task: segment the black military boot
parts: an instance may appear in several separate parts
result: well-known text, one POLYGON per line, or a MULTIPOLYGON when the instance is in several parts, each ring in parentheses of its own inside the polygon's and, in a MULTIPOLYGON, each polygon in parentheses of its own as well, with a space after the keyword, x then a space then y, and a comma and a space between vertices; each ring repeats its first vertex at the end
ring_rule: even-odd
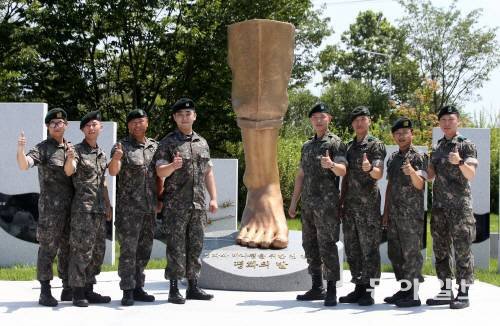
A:
POLYGON ((456 298, 450 303, 450 308, 453 309, 463 309, 467 307, 469 307, 470 304, 468 296, 469 286, 465 286, 463 290, 462 291, 462 287, 459 288, 459 291, 456 298))
POLYGON ((103 296, 100 294, 93 291, 93 284, 88 284, 85 286, 85 290, 84 294, 89 304, 90 303, 94 304, 109 303, 112 299, 108 296, 103 296))
POLYGON ((384 298, 384 302, 389 304, 393 304, 397 301, 401 299, 406 295, 408 290, 403 290, 403 284, 401 284, 401 289, 399 290, 391 296, 389 297, 384 298))
POLYGON ((68 285, 67 281, 64 281, 63 279, 63 289, 61 293, 61 301, 72 301, 73 294, 72 292, 72 288, 68 285))
POLYGON ((134 305, 134 293, 133 295, 134 290, 130 289, 128 290, 123 290, 123 296, 121 300, 121 305, 124 306, 130 306, 134 305))
POLYGON ((335 306, 337 305, 336 288, 336 282, 334 281, 329 280, 328 282, 327 280, 327 288, 326 295, 324 303, 324 306, 335 306))
POLYGON ((311 275, 312 281, 312 285, 311 289, 304 293, 305 294, 297 295, 296 299, 300 301, 326 300, 325 299, 325 290, 323 286, 323 282, 322 275, 320 274, 313 274, 311 275))
POLYGON ((149 295, 147 292, 146 293, 142 287, 138 287, 133 290, 133 299, 137 301, 148 302, 153 302, 155 301, 155 297, 153 295, 149 295))
POLYGON ((364 289, 363 293, 359 299, 358 301, 358 305, 363 306, 369 306, 374 304, 374 297, 373 299, 374 293, 374 287, 368 285, 364 285, 363 288, 364 289))
POLYGON ((354 291, 353 291, 346 296, 340 297, 339 300, 340 303, 358 303, 359 300, 363 294, 364 294, 365 290, 364 286, 360 284, 356 284, 354 291))
POLYGON ((88 307, 89 304, 86 298, 85 297, 85 292, 84 287, 73 287, 72 290, 73 294, 73 298, 72 301, 74 306, 83 307, 88 307))
POLYGON ((170 282, 170 287, 168 299, 168 302, 176 304, 184 304, 185 300, 180 293, 178 287, 178 281, 175 279, 171 279, 170 282))
POLYGON ((52 296, 51 292, 51 288, 50 281, 48 280, 46 281, 40 281, 41 286, 41 290, 39 300, 39 304, 45 306, 53 307, 58 305, 58 301, 52 296))
POLYGON ((189 280, 188 281, 188 287, 186 291, 186 299, 191 300, 209 300, 213 299, 214 296, 212 294, 208 294, 198 287, 196 279, 191 279, 189 280))
POLYGON ((421 305, 421 303, 420 299, 418 295, 418 284, 417 286, 413 285, 412 288, 407 291, 404 291, 405 295, 395 302, 395 306, 403 308, 412 307, 416 307, 421 305))
POLYGON ((430 298, 426 300, 426 304, 430 306, 445 305, 451 304, 452 301, 454 296, 453 291, 451 287, 451 283, 448 287, 446 285, 442 287, 440 292, 433 298, 430 298))

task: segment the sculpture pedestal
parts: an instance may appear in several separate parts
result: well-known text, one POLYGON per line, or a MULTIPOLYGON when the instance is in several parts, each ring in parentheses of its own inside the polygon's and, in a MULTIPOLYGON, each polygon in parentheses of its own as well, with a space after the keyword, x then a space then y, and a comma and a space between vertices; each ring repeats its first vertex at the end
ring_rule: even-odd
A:
MULTIPOLYGON (((247 291, 304 291, 311 288, 311 279, 307 269, 307 263, 302 246, 302 235, 300 231, 289 231, 289 244, 287 248, 278 250, 242 247, 234 243, 239 232, 233 231, 218 231, 206 233, 202 255, 202 266, 199 284, 202 288, 211 289, 247 291)), ((337 288, 342 285, 344 249, 343 243, 337 241, 337 246, 339 253, 340 271, 341 279, 337 283, 337 288)))

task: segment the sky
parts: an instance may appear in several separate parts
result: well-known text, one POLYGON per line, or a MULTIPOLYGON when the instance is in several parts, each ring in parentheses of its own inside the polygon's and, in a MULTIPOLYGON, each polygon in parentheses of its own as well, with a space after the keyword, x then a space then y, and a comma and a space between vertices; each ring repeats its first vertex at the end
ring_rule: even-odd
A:
MULTIPOLYGON (((340 37, 343 32, 347 30, 350 24, 354 23, 356 17, 360 11, 370 10, 377 11, 381 11, 388 20, 396 25, 398 19, 404 16, 404 9, 394 0, 312 0, 315 8, 319 8, 323 5, 326 6, 323 16, 330 17, 330 27, 334 29, 334 33, 322 43, 322 48, 328 44, 335 44, 340 42, 340 37)), ((485 82, 482 88, 476 91, 481 99, 465 103, 464 110, 472 116, 482 111, 490 115, 495 115, 500 114, 500 65, 490 74, 490 80, 485 82)), ((499 26, 500 0, 459 0, 456 7, 464 14, 481 7, 483 10, 479 20, 479 26, 493 28, 499 26)), ((321 94, 321 86, 313 85, 321 81, 321 75, 317 73, 308 87, 317 96, 321 94)), ((453 2, 449 0, 431 0, 435 6, 447 8, 453 2)), ((497 33, 497 39, 500 43, 500 29, 497 33)))

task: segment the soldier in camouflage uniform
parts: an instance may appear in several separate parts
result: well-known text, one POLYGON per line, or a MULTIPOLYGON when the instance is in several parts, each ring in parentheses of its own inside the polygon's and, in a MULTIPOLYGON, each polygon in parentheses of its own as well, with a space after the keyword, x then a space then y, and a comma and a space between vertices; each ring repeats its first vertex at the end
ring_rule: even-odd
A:
POLYGON ((379 252, 381 219, 380 214, 380 193, 376 182, 383 176, 383 164, 386 154, 385 147, 381 141, 368 134, 370 123, 370 113, 367 107, 360 106, 354 109, 351 115, 351 124, 356 134, 353 140, 348 143, 347 148, 348 173, 342 180, 342 191, 340 203, 347 260, 349 264, 353 282, 356 286, 354 291, 343 297, 338 298, 340 303, 357 303, 363 306, 375 304, 372 295, 374 288, 380 277, 380 256, 379 252))
POLYGON ((102 128, 100 111, 94 111, 85 115, 80 122, 80 127, 86 138, 68 153, 68 157, 65 167, 66 175, 72 175, 75 195, 72 205, 72 211, 70 241, 70 247, 71 257, 69 267, 69 282, 73 290, 73 305, 81 307, 87 307, 89 303, 107 303, 111 300, 109 296, 103 296, 93 291, 93 286, 96 282, 95 276, 99 274, 105 252, 106 220, 111 221, 111 208, 108 196, 105 173, 107 166, 106 154, 97 144, 97 139, 102 128))
POLYGON ((431 225, 431 232, 433 240, 433 248, 436 261, 435 265, 438 279, 442 282, 442 290, 436 297, 427 300, 428 305, 450 304, 450 308, 455 309, 469 307, 468 290, 473 281, 473 258, 471 247, 476 235, 475 220, 472 210, 472 203, 471 190, 469 181, 473 179, 478 164, 476 146, 458 133, 458 127, 460 122, 458 110, 452 106, 444 106, 438 113, 439 123, 444 135, 433 148, 428 171, 429 178, 435 178, 433 186, 433 201, 431 225), (453 275, 452 266, 455 262, 456 274, 456 282, 460 285, 457 297, 453 297, 452 284, 453 275))
POLYGON ((401 289, 392 296, 383 300, 388 303, 393 303, 400 307, 407 307, 420 306, 421 302, 418 296, 418 286, 421 275, 423 260, 421 252, 424 227, 424 199, 425 181, 427 177, 427 156, 419 153, 412 145, 413 135, 412 123, 408 118, 404 117, 396 120, 391 129, 393 137, 400 149, 392 154, 387 161, 387 175, 388 183, 386 191, 383 225, 388 227, 388 256, 391 261, 397 281, 401 281, 401 289))
POLYGON ((66 152, 68 148, 68 144, 64 138, 64 133, 67 127, 67 115, 64 110, 56 108, 49 111, 44 119, 48 129, 48 138, 35 146, 25 155, 26 139, 22 131, 18 141, 17 161, 21 171, 37 165, 40 189, 40 195, 38 203, 39 215, 37 230, 37 237, 39 244, 37 263, 37 278, 41 284, 41 292, 39 300, 39 305, 50 306, 56 306, 58 303, 51 293, 50 281, 53 277, 52 267, 56 254, 58 255, 58 274, 63 283, 63 290, 61 296, 61 301, 71 300, 72 294, 68 284, 69 240, 69 228, 71 208, 71 203, 73 196, 73 186, 70 177, 66 176, 63 169, 66 159, 66 152))
POLYGON ((308 270, 312 278, 312 288, 304 294, 297 296, 297 300, 324 300, 324 306, 333 306, 337 305, 336 290, 336 283, 340 278, 340 270, 338 252, 336 244, 339 234, 340 221, 337 214, 339 201, 338 176, 343 176, 346 172, 345 146, 338 137, 328 131, 328 126, 332 118, 326 105, 318 102, 309 112, 310 120, 316 134, 302 146, 300 166, 296 177, 294 190, 289 211, 290 218, 295 218, 297 202, 301 196, 302 238, 302 243, 308 263, 308 270), (327 289, 326 296, 323 286, 323 275, 327 282, 327 289))
POLYGON ((218 207, 217 203, 215 183, 208 145, 205 139, 193 131, 192 127, 196 117, 194 101, 186 98, 181 98, 172 107, 173 117, 178 129, 167 135, 160 143, 154 159, 158 176, 166 178, 164 184, 164 198, 162 215, 165 219, 168 264, 165 270, 165 278, 170 280, 169 302, 182 304, 186 301, 178 291, 178 279, 185 277, 188 279, 188 287, 186 291, 186 299, 209 300, 214 297, 206 293, 198 287, 197 282, 201 268, 200 256, 202 251, 205 225, 207 221, 205 195, 206 189, 210 196, 209 211, 214 214, 218 207))
POLYGON ((152 160, 159 144, 153 139, 147 138, 148 118, 144 110, 138 109, 130 112, 127 116, 127 123, 129 134, 112 148, 112 159, 109 165, 110 175, 118 175, 118 188, 115 226, 120 247, 120 254, 118 272, 121 279, 120 287, 123 291, 122 305, 127 306, 133 305, 135 300, 140 301, 151 302, 155 300, 154 296, 147 294, 143 289, 145 278, 144 270, 150 258, 153 243, 156 214, 157 195, 156 186, 156 170, 152 160))

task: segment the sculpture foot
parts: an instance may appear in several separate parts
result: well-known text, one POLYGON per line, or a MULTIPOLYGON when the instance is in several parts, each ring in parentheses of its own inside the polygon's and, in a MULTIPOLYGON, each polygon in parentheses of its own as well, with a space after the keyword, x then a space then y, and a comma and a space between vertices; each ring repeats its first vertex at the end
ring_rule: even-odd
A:
POLYGON ((241 230, 236 240, 241 246, 281 249, 286 248, 288 244, 288 229, 284 212, 282 196, 279 185, 271 184, 258 189, 248 189, 246 206, 243 213, 241 230))

